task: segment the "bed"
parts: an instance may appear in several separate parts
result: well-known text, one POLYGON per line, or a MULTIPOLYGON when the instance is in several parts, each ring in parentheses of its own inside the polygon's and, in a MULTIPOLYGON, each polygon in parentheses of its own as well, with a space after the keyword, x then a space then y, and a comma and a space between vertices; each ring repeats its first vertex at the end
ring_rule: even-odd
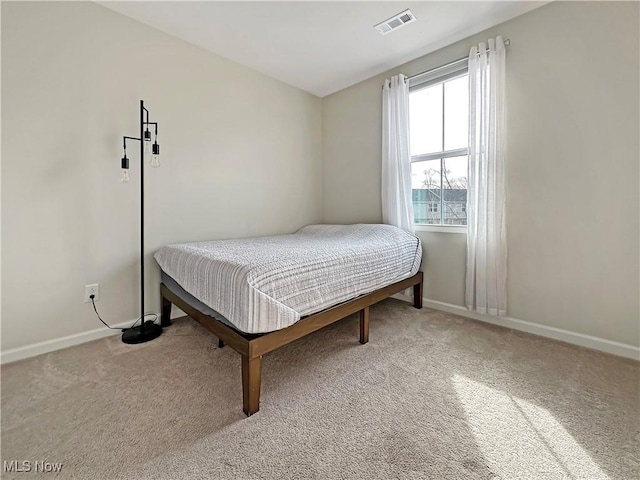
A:
POLYGON ((290 235, 175 244, 162 247, 154 256, 161 269, 162 327, 170 325, 171 306, 175 305, 218 337, 221 346, 225 344, 240 353, 242 361, 243 409, 248 416, 259 411, 261 363, 262 356, 286 344, 356 312, 360 313, 360 343, 367 343, 369 334, 369 306, 409 287, 413 287, 415 308, 422 308, 422 274, 419 270, 422 252, 419 238, 401 229, 387 225, 358 224, 354 225, 309 225, 290 235))

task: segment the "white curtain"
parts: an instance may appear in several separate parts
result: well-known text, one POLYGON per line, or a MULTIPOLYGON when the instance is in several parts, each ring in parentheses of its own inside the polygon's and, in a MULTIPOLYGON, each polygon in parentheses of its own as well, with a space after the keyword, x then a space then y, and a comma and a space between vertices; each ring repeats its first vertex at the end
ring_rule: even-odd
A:
POLYGON ((504 146, 505 48, 502 36, 471 48, 469 59, 469 161, 468 182, 466 286, 465 299, 467 308, 478 313, 494 315, 506 315, 507 305, 506 291, 507 257, 505 214, 505 157, 504 146))
POLYGON ((411 184, 411 169, 409 143, 409 86, 404 75, 400 74, 384 81, 383 90, 382 158, 382 211, 384 223, 397 226, 407 231, 414 232, 413 210, 411 184))

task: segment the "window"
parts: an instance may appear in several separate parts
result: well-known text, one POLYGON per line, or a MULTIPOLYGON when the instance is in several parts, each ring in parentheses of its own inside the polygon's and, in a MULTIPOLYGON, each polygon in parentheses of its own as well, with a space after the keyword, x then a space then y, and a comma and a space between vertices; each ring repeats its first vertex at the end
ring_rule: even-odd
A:
POLYGON ((410 146, 412 166, 412 191, 415 223, 426 225, 466 225, 467 177, 468 151, 468 121, 469 113, 467 59, 413 78, 410 87, 410 146))

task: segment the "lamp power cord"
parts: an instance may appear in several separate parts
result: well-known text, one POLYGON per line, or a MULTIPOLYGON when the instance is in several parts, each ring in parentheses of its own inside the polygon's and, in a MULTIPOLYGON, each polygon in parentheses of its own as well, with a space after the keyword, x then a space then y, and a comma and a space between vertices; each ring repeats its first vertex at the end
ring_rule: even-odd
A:
MULTIPOLYGON (((143 317, 138 317, 130 327, 120 328, 116 327, 112 327, 105 322, 100 316, 97 310, 94 299, 95 295, 91 294, 89 297, 93 306, 93 308, 96 314, 98 319, 108 328, 114 330, 119 330, 125 332, 133 328, 143 317)), ((147 321, 156 322, 158 315, 154 313, 149 314, 144 314, 144 317, 151 316, 154 318, 147 321)))

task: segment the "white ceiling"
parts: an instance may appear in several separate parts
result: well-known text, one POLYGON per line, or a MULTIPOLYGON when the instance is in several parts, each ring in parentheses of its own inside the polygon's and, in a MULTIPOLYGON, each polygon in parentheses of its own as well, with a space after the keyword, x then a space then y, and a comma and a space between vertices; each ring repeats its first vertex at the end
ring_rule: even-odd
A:
POLYGON ((348 1, 142 1, 122 2, 100 1, 101 5, 301 89, 322 97, 450 44, 538 7, 547 1, 510 1, 348 1), (386 35, 380 35, 372 26, 402 11, 409 7, 418 20, 386 35))

